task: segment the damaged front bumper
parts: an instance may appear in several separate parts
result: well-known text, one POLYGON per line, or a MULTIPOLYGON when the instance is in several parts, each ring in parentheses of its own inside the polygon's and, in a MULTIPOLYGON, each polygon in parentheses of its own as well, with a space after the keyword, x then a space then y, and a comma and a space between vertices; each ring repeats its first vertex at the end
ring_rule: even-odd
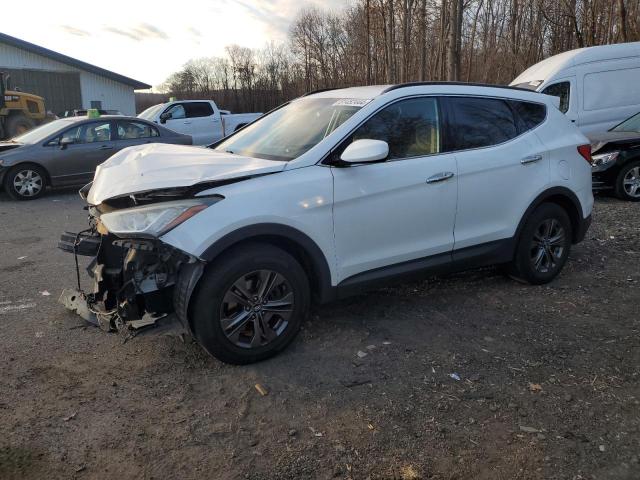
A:
POLYGON ((76 313, 88 322, 106 331, 120 331, 133 335, 143 332, 190 332, 187 314, 189 299, 204 268, 204 262, 157 239, 120 238, 107 232, 101 234, 94 224, 91 229, 78 233, 64 232, 57 247, 74 255, 77 275, 77 289, 65 289, 59 300, 65 307, 76 313), (93 257, 86 269, 94 284, 86 292, 81 289, 78 256, 93 257))

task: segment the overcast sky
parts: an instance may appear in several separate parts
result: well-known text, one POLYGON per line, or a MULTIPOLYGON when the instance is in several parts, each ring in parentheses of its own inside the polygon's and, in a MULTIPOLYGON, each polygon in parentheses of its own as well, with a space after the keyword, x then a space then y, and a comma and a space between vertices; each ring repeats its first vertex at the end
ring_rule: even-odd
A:
POLYGON ((223 55, 225 45, 234 43, 253 48, 262 47, 267 41, 285 41, 289 26, 299 9, 312 5, 340 10, 348 0, 150 0, 118 0, 95 2, 87 0, 22 0, 4 5, 4 11, 13 4, 21 14, 14 15, 0 26, 2 32, 133 78, 155 86, 163 82, 167 76, 191 58, 223 55))

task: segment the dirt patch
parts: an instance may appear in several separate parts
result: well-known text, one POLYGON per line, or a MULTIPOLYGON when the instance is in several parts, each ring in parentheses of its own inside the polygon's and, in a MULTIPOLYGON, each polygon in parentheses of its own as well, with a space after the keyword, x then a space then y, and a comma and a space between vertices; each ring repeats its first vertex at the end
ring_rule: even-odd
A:
MULTIPOLYGON (((22 479, 75 478, 366 479, 638 479, 640 461, 640 207, 602 197, 597 200, 593 226, 583 243, 574 247, 562 276, 549 285, 534 287, 513 282, 495 269, 485 269, 381 290, 316 309, 292 347, 270 361, 246 367, 226 366, 205 355, 195 344, 171 337, 139 338, 123 343, 122 338, 79 326, 79 320, 54 303, 58 290, 75 282, 71 258, 55 251, 0 287, 0 301, 31 296, 38 299, 37 309, 7 313, 0 324, 3 370, 0 379, 0 445, 28 450, 1 462, 0 478, 18 470, 22 479), (51 298, 38 296, 39 289, 52 291, 51 298), (257 382, 269 393, 263 395, 254 388, 257 382)), ((48 245, 61 230, 82 228, 84 218, 79 204, 68 202, 77 211, 77 222, 69 225, 69 210, 51 208, 38 234, 46 238, 36 246, 48 245)), ((5 214, 9 226, 20 219, 5 214)))

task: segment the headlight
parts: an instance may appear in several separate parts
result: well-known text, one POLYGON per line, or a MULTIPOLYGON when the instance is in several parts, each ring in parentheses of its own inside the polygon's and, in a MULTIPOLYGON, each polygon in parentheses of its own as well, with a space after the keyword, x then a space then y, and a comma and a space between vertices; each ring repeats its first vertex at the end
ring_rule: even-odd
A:
POLYGON ((119 236, 126 236, 159 237, 211 205, 220 201, 222 197, 166 202, 158 203, 142 207, 137 207, 115 211, 101 215, 100 220, 104 227, 110 232, 119 236))
POLYGON ((602 154, 592 155, 592 171, 596 172, 605 170, 615 162, 621 152, 615 151, 602 154))

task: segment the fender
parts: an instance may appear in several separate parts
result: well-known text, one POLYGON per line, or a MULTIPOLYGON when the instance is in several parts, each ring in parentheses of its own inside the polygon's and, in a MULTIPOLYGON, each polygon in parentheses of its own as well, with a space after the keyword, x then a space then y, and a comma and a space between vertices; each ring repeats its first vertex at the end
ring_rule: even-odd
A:
POLYGON ((522 216, 515 233, 514 238, 518 239, 526 221, 534 210, 545 201, 563 199, 562 207, 570 207, 568 212, 573 228, 573 236, 572 243, 576 244, 583 240, 591 221, 591 217, 584 219, 582 215, 582 207, 578 198, 572 191, 565 187, 557 186, 548 189, 539 194, 527 208, 522 216))
POLYGON ((333 299, 334 295, 331 283, 331 272, 326 258, 321 249, 309 236, 294 228, 286 225, 274 223, 263 223, 243 227, 228 234, 216 241, 205 250, 200 257, 207 262, 211 262, 227 249, 237 244, 250 239, 257 240, 262 239, 282 248, 295 257, 310 274, 310 279, 312 286, 312 293, 316 294, 320 303, 324 303, 333 299))

